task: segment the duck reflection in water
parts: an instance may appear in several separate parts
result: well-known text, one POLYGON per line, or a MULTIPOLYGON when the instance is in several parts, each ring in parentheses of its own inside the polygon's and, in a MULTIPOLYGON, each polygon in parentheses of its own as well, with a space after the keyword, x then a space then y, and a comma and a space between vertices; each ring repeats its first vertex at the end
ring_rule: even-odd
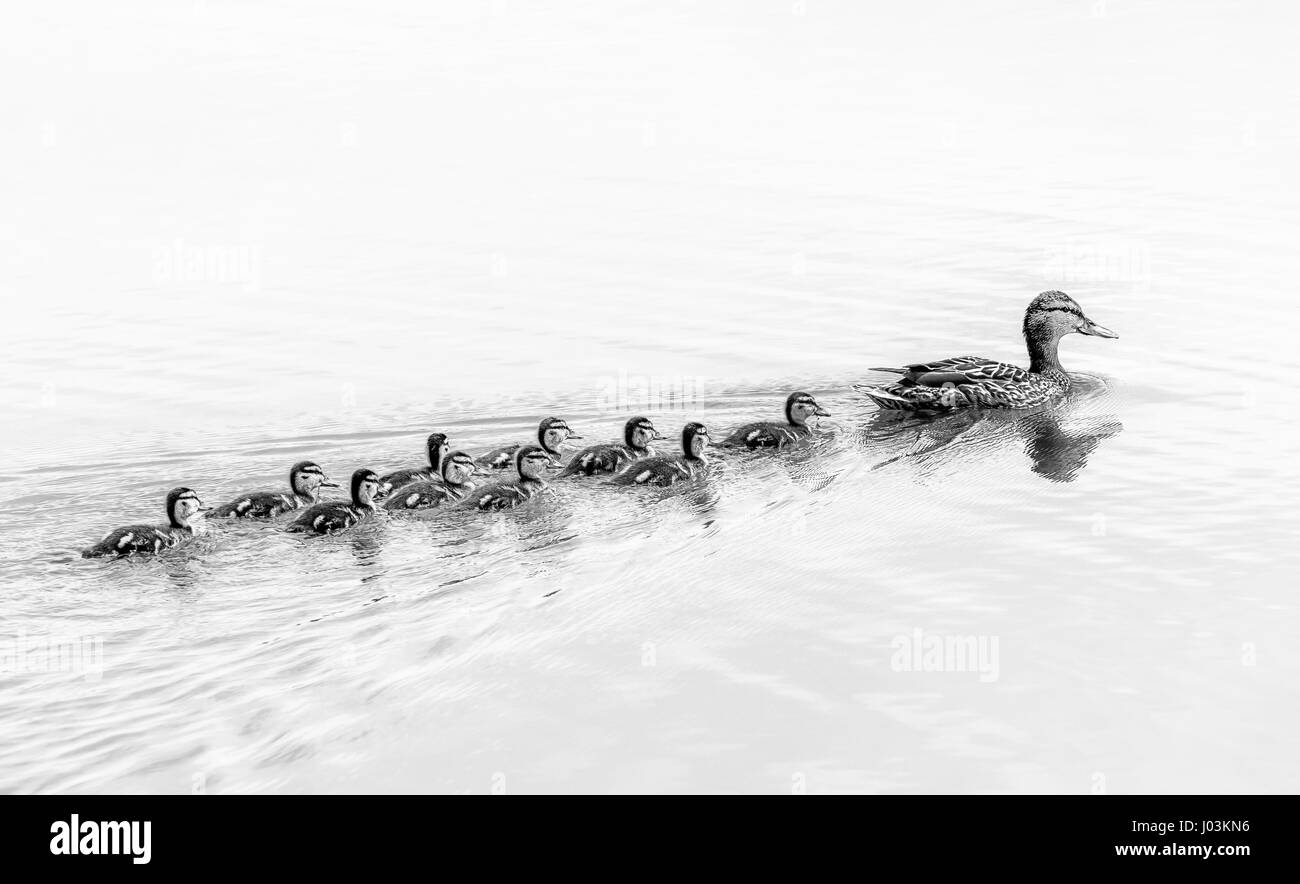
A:
MULTIPOLYGON (((349 542, 349 548, 358 566, 365 568, 372 568, 379 564, 383 549, 380 539, 370 532, 358 532, 348 538, 349 542)), ((376 575, 372 575, 362 579, 367 580, 372 579, 376 575)))
POLYGON ((1122 423, 1112 418, 1099 418, 1086 421, 1077 429, 1065 430, 1058 416, 1050 414, 1031 415, 1019 423, 1018 429, 1025 443, 1025 450, 1032 462, 1032 471, 1054 482, 1072 482, 1087 465, 1090 456, 1103 440, 1119 434, 1123 429, 1122 423))

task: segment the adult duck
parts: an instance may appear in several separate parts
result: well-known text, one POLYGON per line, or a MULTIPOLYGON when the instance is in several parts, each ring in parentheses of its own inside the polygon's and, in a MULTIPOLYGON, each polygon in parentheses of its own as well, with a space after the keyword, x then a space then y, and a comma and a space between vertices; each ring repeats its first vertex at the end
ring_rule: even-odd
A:
POLYGON ((1072 380, 1060 363, 1058 351, 1061 338, 1072 333, 1107 338, 1118 338, 1117 334, 1088 318, 1072 298, 1060 291, 1047 291, 1038 295, 1026 309, 1023 331, 1030 359, 1029 369, 982 357, 964 356, 894 368, 872 369, 902 374, 902 379, 889 385, 856 387, 884 410, 935 413, 970 407, 1020 409, 1030 408, 1046 403, 1068 392, 1072 380))

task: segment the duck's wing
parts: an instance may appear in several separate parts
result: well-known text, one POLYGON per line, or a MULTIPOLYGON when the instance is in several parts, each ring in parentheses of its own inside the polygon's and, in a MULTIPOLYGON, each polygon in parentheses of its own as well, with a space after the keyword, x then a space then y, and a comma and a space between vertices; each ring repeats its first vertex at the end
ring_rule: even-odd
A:
POLYGON ((663 456, 655 456, 634 461, 613 477, 612 482, 621 485, 626 485, 654 483, 667 472, 671 470, 671 459, 663 456))
POLYGON ((656 456, 635 461, 630 464, 612 480, 615 484, 628 485, 670 485, 681 479, 690 478, 692 474, 691 470, 683 464, 680 457, 656 456))
POLYGON ((275 492, 260 492, 243 496, 214 508, 207 514, 207 518, 265 518, 274 516, 286 511, 296 508, 296 501, 286 494, 275 492))
POLYGON ((429 480, 409 483, 392 492, 383 506, 390 511, 408 509, 422 509, 438 506, 453 495, 450 489, 443 483, 429 480))
POLYGON ((399 470, 386 474, 380 478, 379 498, 386 496, 392 491, 414 482, 431 479, 431 468, 412 468, 399 470))
POLYGON ((1028 379, 1030 372, 1015 365, 977 356, 961 356, 931 362, 914 364, 899 368, 877 368, 873 370, 902 374, 904 379, 898 383, 938 387, 948 383, 956 384, 989 381, 1019 382, 1028 379))
POLYGON ((475 489, 463 499, 463 504, 484 510, 501 509, 514 506, 527 496, 521 490, 516 482, 500 481, 486 484, 475 489))
POLYGON ((290 531, 324 533, 346 527, 354 521, 350 507, 342 503, 326 502, 313 505, 285 528, 290 531))
POLYGON ((613 444, 602 444, 587 447, 574 456, 559 474, 560 478, 576 475, 590 476, 599 473, 610 473, 616 471, 632 457, 625 446, 613 444))
POLYGON ((779 447, 797 439, 797 433, 790 427, 773 422, 756 422, 740 426, 720 443, 728 447, 743 447, 751 449, 779 447))
POLYGON ((152 525, 132 525, 119 528, 110 532, 97 544, 83 551, 83 557, 125 556, 134 553, 151 553, 173 545, 175 541, 170 532, 152 525))
POLYGON ((476 459, 476 464, 493 469, 504 469, 511 466, 514 455, 519 448, 519 443, 495 449, 476 459))

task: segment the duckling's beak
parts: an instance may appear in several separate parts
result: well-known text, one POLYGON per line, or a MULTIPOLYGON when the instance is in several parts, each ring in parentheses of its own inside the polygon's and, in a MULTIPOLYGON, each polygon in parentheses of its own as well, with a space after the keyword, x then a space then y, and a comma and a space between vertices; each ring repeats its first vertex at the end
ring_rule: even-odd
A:
POLYGON ((551 459, 548 463, 548 467, 553 470, 557 470, 562 469, 564 465, 563 462, 558 459, 551 459))
POLYGON ((567 436, 567 440, 580 440, 584 438, 584 437, 570 431, 567 436))
POLYGON ((1080 333, 1087 335, 1113 339, 1118 338, 1118 334, 1096 323, 1089 319, 1085 319, 1084 323, 1079 329, 1080 333))
POLYGON ((340 487, 338 482, 327 478, 322 481, 320 487, 336 488, 340 487))
POLYGON ((663 434, 656 430, 653 431, 652 441, 665 440, 669 438, 663 434))
POLYGON ((818 404, 815 408, 814 413, 815 416, 828 417, 832 415, 818 404))
POLYGON ((200 512, 200 513, 208 511, 213 507, 200 505, 195 512, 200 512))

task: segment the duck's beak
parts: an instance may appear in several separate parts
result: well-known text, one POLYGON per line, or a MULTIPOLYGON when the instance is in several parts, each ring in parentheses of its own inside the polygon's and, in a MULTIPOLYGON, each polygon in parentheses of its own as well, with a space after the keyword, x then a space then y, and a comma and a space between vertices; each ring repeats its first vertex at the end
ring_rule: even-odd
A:
POLYGON ((815 416, 828 417, 832 415, 821 406, 817 405, 814 411, 815 416))
POLYGON ((200 513, 210 511, 213 507, 201 505, 195 510, 200 513))
POLYGON ((327 478, 321 482, 321 487, 336 488, 340 487, 338 482, 327 478))
POLYGON ((567 440, 580 440, 584 438, 583 436, 577 434, 570 431, 566 439, 567 440))
POLYGON ((668 439, 669 437, 662 434, 657 429, 653 431, 652 441, 656 441, 668 439))
POLYGON ((1090 319, 1085 319, 1084 324, 1079 328, 1079 332, 1086 335, 1115 339, 1119 336, 1114 332, 1096 323, 1090 319))
POLYGON ((549 461, 548 466, 551 470, 558 470, 562 469, 564 465, 563 462, 558 459, 553 459, 549 461))

